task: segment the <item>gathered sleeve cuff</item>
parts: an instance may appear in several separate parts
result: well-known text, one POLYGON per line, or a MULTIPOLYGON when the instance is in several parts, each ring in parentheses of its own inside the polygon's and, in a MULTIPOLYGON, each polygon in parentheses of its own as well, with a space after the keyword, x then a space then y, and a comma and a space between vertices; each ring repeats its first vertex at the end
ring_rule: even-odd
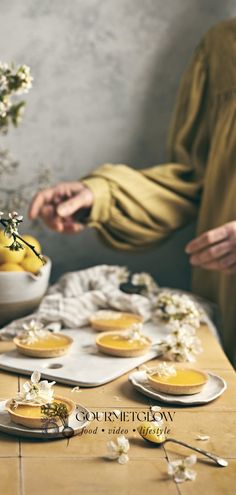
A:
POLYGON ((142 170, 136 170, 124 165, 118 165, 106 164, 100 167, 82 181, 92 190, 94 197, 94 205, 87 220, 87 224, 98 229, 104 239, 114 247, 128 250, 144 246, 152 243, 161 241, 173 231, 185 225, 195 218, 197 214, 202 190, 204 186, 204 174, 208 151, 207 94, 207 73, 205 64, 204 47, 200 45, 182 80, 170 131, 169 146, 170 163, 165 164, 142 170))

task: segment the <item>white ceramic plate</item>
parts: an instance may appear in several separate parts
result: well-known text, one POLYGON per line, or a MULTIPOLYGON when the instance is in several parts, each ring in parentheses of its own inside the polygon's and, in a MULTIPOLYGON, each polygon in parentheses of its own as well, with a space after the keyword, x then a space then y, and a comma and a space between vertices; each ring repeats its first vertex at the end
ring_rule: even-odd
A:
MULTIPOLYGON (((6 401, 0 401, 0 431, 8 434, 17 436, 22 437, 39 438, 43 440, 48 439, 67 438, 62 426, 58 428, 52 428, 47 430, 43 429, 31 429, 26 427, 22 425, 18 425, 12 422, 8 413, 5 409, 6 401)), ((77 404, 74 412, 69 418, 68 426, 73 429, 73 435, 77 435, 90 423, 89 416, 89 412, 86 408, 82 406, 77 404), (79 416, 80 421, 76 417, 77 413, 79 416)))
MULTIPOLYGON (((0 368, 8 371, 30 375, 35 369, 39 370, 43 378, 50 380, 54 380, 58 383, 63 383, 75 386, 88 387, 95 387, 111 381, 124 374, 134 369, 143 363, 158 356, 157 349, 152 349, 146 354, 142 356, 130 358, 109 356, 99 352, 95 344, 95 339, 98 333, 88 327, 78 328, 80 329, 68 330, 63 330, 63 334, 72 337, 73 343, 68 353, 63 356, 52 358, 33 358, 19 353, 16 349, 0 355, 0 368)), ((144 333, 151 339, 153 343, 163 339, 166 334, 166 328, 163 326, 157 326, 152 323, 149 323, 144 326, 144 333)))
POLYGON ((147 380, 145 371, 137 371, 129 374, 129 380, 136 389, 143 394, 153 399, 171 404, 188 405, 196 405, 205 404, 212 401, 218 397, 223 394, 227 387, 225 380, 219 376, 212 373, 208 372, 208 379, 207 383, 203 387, 202 391, 197 394, 189 395, 172 395, 159 392, 152 388, 147 380))

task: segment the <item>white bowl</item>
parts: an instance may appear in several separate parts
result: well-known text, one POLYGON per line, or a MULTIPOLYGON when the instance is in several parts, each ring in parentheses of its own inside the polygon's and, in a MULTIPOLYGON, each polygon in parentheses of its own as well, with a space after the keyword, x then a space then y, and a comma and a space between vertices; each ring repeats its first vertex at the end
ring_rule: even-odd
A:
POLYGON ((43 297, 47 289, 51 270, 51 260, 46 257, 47 262, 42 267, 37 275, 34 275, 28 272, 0 272, 0 327, 15 319, 23 316, 32 312, 37 308, 43 297))

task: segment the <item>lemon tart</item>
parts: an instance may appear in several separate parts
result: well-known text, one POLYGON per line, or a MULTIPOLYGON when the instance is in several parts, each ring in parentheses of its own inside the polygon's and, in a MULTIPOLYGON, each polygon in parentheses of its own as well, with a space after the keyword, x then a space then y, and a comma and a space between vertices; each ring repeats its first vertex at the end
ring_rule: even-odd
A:
POLYGON ((148 380, 151 386, 156 390, 167 394, 176 395, 189 395, 199 393, 203 387, 206 383, 208 378, 206 373, 200 370, 191 368, 176 368, 175 371, 169 374, 163 374, 156 370, 147 373, 148 380))
MULTIPOLYGON (((29 428, 42 428, 44 427, 51 428, 55 427, 55 424, 61 424, 61 420, 60 417, 55 417, 51 422, 47 420, 42 410, 42 406, 36 405, 18 405, 16 408, 15 405, 14 400, 9 400, 5 407, 11 417, 11 421, 17 424, 20 424, 29 428)), ((52 405, 65 406, 68 412, 68 416, 73 412, 75 408, 75 404, 69 399, 59 396, 55 396, 52 405)))
POLYGON ((28 324, 24 324, 24 330, 16 337, 13 340, 19 352, 25 355, 38 358, 45 358, 56 357, 64 355, 69 349, 73 341, 72 338, 60 332, 56 333, 50 331, 43 328, 41 324, 33 320, 28 324))
POLYGON ((122 357, 133 357, 140 356, 146 354, 150 350, 152 343, 150 339, 144 335, 132 329, 127 332, 104 332, 99 335, 96 340, 97 348, 102 352, 106 354, 122 357))
POLYGON ((22 391, 17 393, 16 397, 11 399, 6 402, 5 408, 9 414, 12 422, 31 428, 55 428, 55 425, 60 425, 74 412, 76 405, 72 400, 59 396, 54 396, 53 386, 55 382, 50 383, 46 380, 40 381, 41 374, 36 370, 31 377, 31 381, 24 384, 22 391))
POLYGON ((130 313, 122 312, 107 310, 100 310, 91 316, 90 321, 91 327, 97 331, 113 331, 126 330, 131 327, 131 325, 138 323, 140 324, 143 323, 143 318, 139 315, 130 313))

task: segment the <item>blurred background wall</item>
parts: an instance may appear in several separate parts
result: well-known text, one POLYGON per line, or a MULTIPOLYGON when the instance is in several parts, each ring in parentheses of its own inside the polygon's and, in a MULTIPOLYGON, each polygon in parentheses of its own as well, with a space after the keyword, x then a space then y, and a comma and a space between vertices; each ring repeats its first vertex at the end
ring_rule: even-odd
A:
MULTIPOLYGON (((18 129, 12 129, 6 137, 1 137, 1 147, 8 147, 20 163, 19 173, 7 180, 17 188, 26 181, 30 180, 41 166, 51 167, 53 183, 63 180, 73 180, 85 175, 103 162, 122 163, 138 168, 154 165, 166 161, 166 135, 180 77, 190 58, 193 50, 204 32, 215 23, 236 14, 235 0, 123 0, 0 0, 0 60, 18 64, 25 63, 31 67, 34 78, 33 90, 26 96, 27 104, 24 120, 18 129)), ((124 254, 104 246, 94 231, 88 230, 77 237, 63 236, 51 232, 41 225, 36 228, 26 224, 23 229, 36 235, 43 244, 44 252, 51 256, 54 265, 53 279, 65 271, 78 269, 101 263, 125 264, 133 270, 148 270, 153 273, 161 285, 177 286, 183 288, 189 288, 190 273, 186 257, 183 253, 184 246, 194 233, 194 225, 175 234, 161 246, 140 254, 124 254)))

